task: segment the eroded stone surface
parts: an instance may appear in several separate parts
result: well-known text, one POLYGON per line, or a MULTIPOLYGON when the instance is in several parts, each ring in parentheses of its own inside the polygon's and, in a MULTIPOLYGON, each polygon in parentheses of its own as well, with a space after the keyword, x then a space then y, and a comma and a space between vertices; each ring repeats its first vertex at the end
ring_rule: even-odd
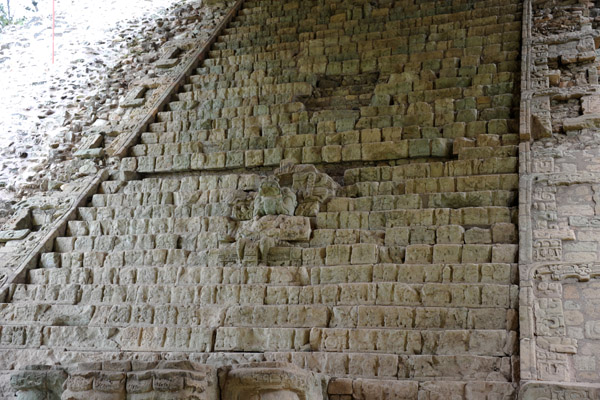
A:
POLYGON ((525 31, 530 33, 524 44, 524 55, 528 55, 530 64, 524 75, 521 130, 522 136, 537 139, 521 145, 520 210, 521 232, 520 274, 521 278, 520 315, 521 355, 521 376, 523 380, 555 382, 546 386, 533 383, 522 390, 522 398, 596 398, 596 391, 584 385, 579 388, 568 383, 598 383, 598 338, 596 331, 597 312, 596 302, 598 258, 597 203, 598 176, 597 159, 600 154, 598 136, 598 85, 596 48, 598 39, 597 24, 598 7, 590 1, 577 3, 532 1, 532 14, 525 31))

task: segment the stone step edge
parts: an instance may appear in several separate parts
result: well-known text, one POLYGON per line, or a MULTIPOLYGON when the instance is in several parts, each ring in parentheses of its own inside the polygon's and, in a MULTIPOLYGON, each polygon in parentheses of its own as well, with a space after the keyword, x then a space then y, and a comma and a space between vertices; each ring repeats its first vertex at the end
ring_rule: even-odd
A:
POLYGON ((15 359, 20 356, 12 349, 0 349, 0 354, 15 368, 11 370, 0 370, 0 374, 15 373, 16 369, 24 367, 21 363, 35 359, 38 364, 54 365, 58 362, 67 365, 77 359, 95 361, 125 362, 137 359, 143 360, 150 356, 151 361, 170 360, 172 356, 179 360, 188 360, 218 367, 231 364, 241 364, 259 361, 280 361, 294 364, 301 368, 329 375, 333 377, 355 379, 369 379, 375 382, 395 381, 408 383, 412 381, 422 383, 433 383, 452 386, 457 382, 468 384, 478 383, 483 384, 516 384, 511 381, 510 357, 503 357, 507 362, 503 365, 496 363, 489 368, 502 367, 506 369, 504 373, 500 372, 501 376, 472 377, 464 376, 415 376, 416 369, 407 364, 408 360, 421 361, 423 365, 435 360, 445 363, 450 368, 449 362, 458 360, 460 366, 471 361, 491 361, 497 357, 465 356, 393 356, 377 354, 359 354, 360 360, 351 360, 349 354, 345 353, 274 352, 270 351, 260 353, 242 352, 227 352, 205 353, 189 351, 185 352, 161 352, 140 350, 130 351, 113 350, 104 352, 96 350, 80 351, 61 349, 24 349, 30 356, 24 359, 15 359), (374 366, 377 360, 393 362, 391 365, 374 366), (342 358, 341 363, 327 363, 329 357, 342 358), (412 370, 398 371, 398 361, 412 370), (373 367, 372 374, 365 373, 365 362, 370 362, 366 368, 373 367), (358 371, 350 371, 350 368, 360 368, 362 373, 358 371))
POLYGON ((42 236, 38 237, 37 244, 30 252, 26 253, 6 276, 4 280, 0 280, 0 298, 6 297, 10 284, 26 282, 28 270, 37 268, 39 261, 40 254, 52 250, 56 238, 65 234, 68 221, 76 219, 78 208, 83 206, 88 203, 89 199, 98 191, 101 183, 109 178, 109 173, 107 169, 102 169, 87 182, 72 201, 70 206, 64 214, 60 218, 50 225, 46 232, 42 232, 42 236))
POLYGON ((237 0, 236 2, 215 29, 210 37, 201 48, 197 49, 190 57, 180 73, 166 89, 163 95, 160 96, 148 113, 131 131, 125 132, 117 137, 106 150, 109 156, 121 158, 125 156, 130 148, 137 142, 140 136, 155 119, 158 112, 164 109, 171 100, 177 93, 180 87, 186 83, 187 79, 207 56, 212 46, 225 29, 238 13, 245 1, 246 0, 237 0))

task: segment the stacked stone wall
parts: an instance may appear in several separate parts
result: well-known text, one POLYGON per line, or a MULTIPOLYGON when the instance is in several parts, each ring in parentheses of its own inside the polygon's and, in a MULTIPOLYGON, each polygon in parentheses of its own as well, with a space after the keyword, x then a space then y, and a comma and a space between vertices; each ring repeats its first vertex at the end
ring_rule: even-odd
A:
MULTIPOLYGON (((64 396, 88 397, 100 382, 115 380, 115 398, 136 398, 127 383, 138 378, 153 386, 141 398, 161 398, 153 382, 165 373, 174 380, 163 387, 192 392, 195 384, 176 383, 199 368, 217 372, 222 398, 341 399, 515 399, 519 370, 518 345, 518 172, 521 10, 519 1, 293 1, 247 0, 235 19, 221 33, 204 60, 118 164, 118 168, 71 222, 23 283, 12 283, 0 308, 0 352, 6 371, 35 363, 71 365, 78 362, 89 363, 70 371, 64 396), (190 363, 173 366, 180 373, 151 371, 172 358, 190 363), (254 388, 244 394, 238 386, 254 388)), ((218 390, 198 398, 218 399, 218 390)))

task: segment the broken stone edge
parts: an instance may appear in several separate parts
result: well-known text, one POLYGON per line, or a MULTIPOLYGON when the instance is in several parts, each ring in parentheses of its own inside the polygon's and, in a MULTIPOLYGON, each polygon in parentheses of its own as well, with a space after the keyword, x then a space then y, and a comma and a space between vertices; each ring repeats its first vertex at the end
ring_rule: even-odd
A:
POLYGON ((596 384, 564 383, 536 381, 531 381, 527 382, 521 382, 521 386, 518 398, 520 400, 537 400, 565 398, 572 399, 596 399, 600 398, 600 385, 596 384))

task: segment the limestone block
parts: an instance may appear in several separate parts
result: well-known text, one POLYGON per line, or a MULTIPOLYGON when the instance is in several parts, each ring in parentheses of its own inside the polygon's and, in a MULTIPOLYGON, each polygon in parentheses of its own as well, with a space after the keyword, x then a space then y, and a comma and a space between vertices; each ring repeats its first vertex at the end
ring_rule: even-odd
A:
POLYGON ((362 154, 362 147, 361 145, 357 143, 357 144, 342 145, 342 160, 345 161, 357 161, 361 160, 362 154))
POLYGON ((463 243, 465 231, 463 227, 459 225, 444 225, 437 228, 436 233, 436 242, 439 244, 459 244, 463 243))
POLYGON ((408 155, 408 145, 407 141, 401 141, 399 142, 366 143, 362 145, 362 160, 367 161, 373 161, 395 159, 406 158, 408 155))
POLYGON ((41 365, 33 365, 15 373, 10 377, 10 383, 13 389, 17 391, 16 399, 44 399, 48 398, 55 399, 59 399, 62 392, 62 387, 67 375, 64 370, 59 368, 41 365))
POLYGON ((410 233, 410 229, 406 227, 399 227, 397 228, 390 228, 386 229, 385 234, 385 244, 388 246, 405 246, 409 244, 410 233))
POLYGON ((378 262, 378 246, 374 244, 368 244, 358 244, 352 245, 350 264, 373 264, 378 262))
POLYGON ((492 254, 491 261, 495 263, 513 263, 518 261, 518 245, 506 244, 502 244, 498 245, 494 245, 492 248, 492 254))
POLYGON ((353 380, 353 398, 358 400, 381 399, 416 399, 419 391, 419 384, 416 382, 390 381, 375 380, 361 379, 353 380))
POLYGON ((265 149, 263 155, 264 158, 263 163, 266 166, 274 166, 279 165, 281 161, 283 158, 283 150, 280 148, 271 148, 269 149, 265 149))
POLYGON ((249 399, 266 400, 293 400, 301 398, 320 400, 324 398, 323 379, 316 374, 298 368, 290 364, 274 363, 257 363, 237 366, 228 370, 224 380, 223 394, 224 398, 235 400, 249 399))
POLYGON ((348 263, 350 262, 351 246, 339 245, 333 245, 327 246, 326 265, 336 265, 348 263))
POLYGON ((497 223, 492 226, 492 237, 494 243, 516 243, 518 239, 518 236, 515 224, 505 223, 497 223))
POLYGON ((412 140, 408 140, 408 152, 410 157, 412 158, 427 157, 431 156, 431 141, 428 139, 414 139, 412 140))
POLYGON ((457 263, 461 262, 462 258, 462 246, 457 244, 440 244, 433 246, 433 254, 432 259, 433 263, 457 263))
POLYGON ((244 158, 246 167, 249 168, 263 165, 264 161, 263 155, 263 151, 261 150, 246 150, 244 158))
POLYGON ((215 350, 219 351, 271 351, 294 350, 299 350, 308 344, 309 334, 309 329, 267 328, 218 328, 215 341, 215 350))
POLYGON ((423 244, 412 244, 406 247, 406 257, 405 261, 407 264, 430 263, 432 262, 432 256, 433 251, 431 246, 423 244))
POLYGON ((75 238, 71 237, 60 237, 55 240, 54 250, 59 253, 66 253, 70 252, 74 250, 75 238))
POLYGON ((330 145, 321 147, 321 157, 324 162, 331 163, 336 163, 342 161, 342 146, 338 145, 330 145))
POLYGON ((353 383, 351 379, 337 378, 333 378, 335 379, 330 380, 327 388, 327 393, 331 395, 352 395, 353 391, 353 383))
MULTIPOLYGON (((405 284, 395 283, 381 283, 377 285, 376 302, 379 305, 401 305, 420 304, 420 300, 421 296, 420 292, 420 288, 405 284)), ((365 304, 373 304, 373 302, 369 303, 362 303, 365 304)))
MULTIPOLYGON (((377 296, 377 286, 361 283, 354 283, 352 284, 341 284, 336 286, 339 288, 339 300, 333 298, 337 295, 337 291, 331 292, 332 300, 337 300, 337 304, 344 305, 375 304, 377 296)), ((321 291, 321 295, 329 295, 326 287, 321 291)))
POLYGON ((481 263, 491 262, 492 256, 492 246, 483 244, 467 244, 463 246, 462 257, 462 263, 475 262, 483 262, 481 263))
POLYGON ((61 255, 58 253, 45 253, 41 255, 40 260, 40 264, 42 268, 60 268, 61 266, 61 255))
POLYGON ((470 244, 487 244, 492 243, 492 233, 489 229, 475 228, 471 228, 466 231, 464 235, 464 239, 465 243, 470 244))
POLYGON ((155 166, 155 157, 151 156, 145 156, 143 157, 137 157, 137 171, 141 173, 147 173, 154 172, 155 166))

